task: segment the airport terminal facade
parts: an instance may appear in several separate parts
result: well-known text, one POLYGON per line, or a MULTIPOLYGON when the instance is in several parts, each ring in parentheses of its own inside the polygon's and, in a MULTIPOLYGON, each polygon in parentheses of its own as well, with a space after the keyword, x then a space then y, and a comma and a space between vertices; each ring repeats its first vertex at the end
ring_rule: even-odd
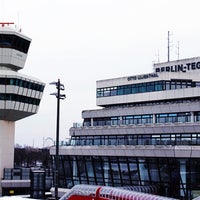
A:
MULTIPOLYGON (((81 127, 75 125, 70 129, 71 141, 70 146, 64 146, 59 148, 59 187, 69 188, 77 184, 105 185, 117 187, 137 186, 141 189, 148 185, 150 191, 152 187, 157 188, 158 194, 179 199, 191 199, 198 195, 200 191, 200 79, 200 57, 195 57, 176 61, 154 64, 154 69, 152 73, 97 81, 96 86, 96 103, 101 109, 87 110, 82 111, 83 124, 81 127)), ((51 148, 51 153, 53 160, 55 157, 55 148, 51 148)))

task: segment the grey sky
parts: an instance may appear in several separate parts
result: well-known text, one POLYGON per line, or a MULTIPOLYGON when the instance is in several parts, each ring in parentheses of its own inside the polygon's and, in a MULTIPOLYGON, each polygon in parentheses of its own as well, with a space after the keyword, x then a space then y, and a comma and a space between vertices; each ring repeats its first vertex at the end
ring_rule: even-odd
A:
POLYGON ((32 41, 25 68, 19 72, 36 77, 45 82, 46 86, 38 114, 16 122, 16 130, 15 139, 16 143, 38 146, 43 146, 43 138, 51 137, 55 139, 56 121, 56 98, 48 95, 56 90, 54 87, 47 84, 60 78, 66 89, 65 91, 67 98, 61 102, 61 108, 60 135, 61 141, 69 137, 68 131, 74 122, 82 122, 81 117, 81 111, 83 110, 96 108, 95 96, 96 80, 124 76, 128 76, 137 74, 148 73, 152 71, 152 62, 158 60, 158 51, 160 61, 167 61, 167 30, 171 31, 172 37, 171 59, 177 59, 177 43, 180 42, 180 58, 200 56, 200 37, 199 14, 200 0, 125 0, 59 0, 55 1, 51 0, 0 0, 1 4, 0 9, 0 15, 1 21, 13 21, 22 28, 22 32, 33 40, 32 41))

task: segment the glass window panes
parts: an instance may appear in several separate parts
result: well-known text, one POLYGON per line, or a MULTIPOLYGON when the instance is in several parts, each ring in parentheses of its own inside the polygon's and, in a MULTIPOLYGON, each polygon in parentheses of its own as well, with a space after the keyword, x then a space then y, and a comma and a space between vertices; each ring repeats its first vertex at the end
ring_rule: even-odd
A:
POLYGON ((117 86, 102 88, 97 88, 97 98, 102 97, 112 96, 119 95, 126 95, 138 93, 150 92, 166 90, 170 90, 188 88, 195 87, 199 87, 200 84, 197 82, 193 82, 190 80, 172 80, 170 81, 160 81, 141 83, 133 84, 117 86))

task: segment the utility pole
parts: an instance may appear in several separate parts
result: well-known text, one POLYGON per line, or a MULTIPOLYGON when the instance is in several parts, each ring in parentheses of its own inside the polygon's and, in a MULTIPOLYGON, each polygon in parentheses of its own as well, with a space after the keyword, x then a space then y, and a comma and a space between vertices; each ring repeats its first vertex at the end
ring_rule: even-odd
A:
POLYGON ((60 94, 60 90, 64 90, 64 85, 60 83, 60 79, 59 78, 57 82, 53 82, 49 84, 56 85, 57 91, 56 93, 52 93, 51 95, 55 95, 57 99, 57 120, 56 125, 57 123, 56 128, 56 147, 55 164, 54 185, 55 187, 55 200, 58 200, 58 185, 59 179, 58 181, 59 174, 58 176, 59 164, 59 131, 60 115, 60 99, 62 99, 62 100, 66 98, 65 94, 60 94))

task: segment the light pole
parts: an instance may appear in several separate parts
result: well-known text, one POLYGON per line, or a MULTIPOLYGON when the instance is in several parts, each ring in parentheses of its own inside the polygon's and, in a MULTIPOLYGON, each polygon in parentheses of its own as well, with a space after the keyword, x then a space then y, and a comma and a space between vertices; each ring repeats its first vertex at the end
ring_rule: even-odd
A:
POLYGON ((60 79, 59 78, 57 82, 52 82, 49 84, 54 85, 55 85, 57 89, 57 92, 53 93, 51 93, 51 95, 55 95, 57 99, 57 117, 56 134, 56 148, 55 165, 55 177, 54 181, 55 191, 55 199, 58 200, 58 176, 59 160, 59 129, 60 113, 60 99, 62 99, 62 100, 66 98, 65 94, 60 94, 60 90, 64 90, 65 89, 63 84, 60 83, 60 79))

